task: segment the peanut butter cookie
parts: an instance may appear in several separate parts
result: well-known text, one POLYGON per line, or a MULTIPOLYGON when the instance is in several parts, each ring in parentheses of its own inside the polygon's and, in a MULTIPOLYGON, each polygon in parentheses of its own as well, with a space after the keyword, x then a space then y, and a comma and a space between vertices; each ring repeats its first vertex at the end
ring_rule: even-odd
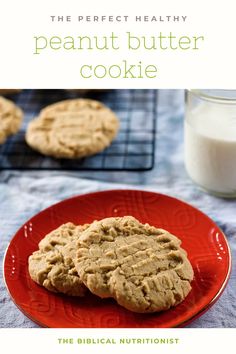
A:
POLYGON ((19 131, 22 122, 23 114, 22 110, 18 107, 11 101, 5 98, 0 96, 0 144, 3 144, 6 140, 8 136, 15 134, 19 131))
POLYGON ((122 306, 131 311, 142 313, 146 313, 166 310, 181 303, 191 290, 191 282, 193 278, 193 270, 185 252, 180 246, 181 242, 177 237, 164 230, 153 227, 148 224, 142 224, 130 215, 125 217, 109 218, 93 222, 81 235, 78 241, 78 249, 75 261, 75 266, 81 279, 91 292, 103 298, 112 297, 122 306))
POLYGON ((108 147, 116 135, 119 127, 118 119, 115 114, 110 109, 100 102, 88 99, 72 99, 53 104, 43 109, 38 117, 29 124, 26 135, 26 142, 34 149, 45 155, 51 156, 57 158, 61 158, 76 159, 95 154, 103 150, 108 147))
POLYGON ((43 286, 50 291, 55 292, 59 292, 73 296, 84 296, 86 289, 81 280, 75 268, 73 260, 75 256, 76 242, 81 233, 87 226, 76 226, 70 222, 61 226, 47 235, 39 242, 39 250, 33 253, 29 258, 29 272, 32 279, 38 284, 43 286))

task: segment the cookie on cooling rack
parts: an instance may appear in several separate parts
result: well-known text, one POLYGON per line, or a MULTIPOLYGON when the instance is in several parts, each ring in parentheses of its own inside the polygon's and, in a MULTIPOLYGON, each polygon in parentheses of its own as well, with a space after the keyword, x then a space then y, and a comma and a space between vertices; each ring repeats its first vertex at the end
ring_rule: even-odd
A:
POLYGON ((19 130, 22 122, 23 114, 22 110, 11 101, 5 98, 0 96, 0 144, 3 144, 10 135, 12 135, 16 134, 19 130))
POLYGON ((29 146, 43 154, 57 158, 61 158, 76 159, 95 154, 103 150, 110 145, 118 132, 119 122, 114 112, 100 102, 88 99, 73 99, 59 102, 51 105, 45 108, 40 112, 39 116, 29 123, 26 134, 26 141, 29 146))

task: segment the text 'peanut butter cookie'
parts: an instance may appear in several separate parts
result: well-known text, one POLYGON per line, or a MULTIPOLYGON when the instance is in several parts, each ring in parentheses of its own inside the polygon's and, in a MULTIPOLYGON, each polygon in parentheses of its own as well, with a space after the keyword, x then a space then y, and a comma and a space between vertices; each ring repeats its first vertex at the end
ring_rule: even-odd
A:
POLYGON ((81 281, 79 276, 74 266, 73 258, 75 257, 76 242, 81 233, 87 226, 76 226, 70 222, 61 226, 47 235, 39 242, 39 250, 33 253, 29 258, 29 272, 32 279, 38 284, 43 286, 50 291, 54 292, 58 292, 73 296, 83 296, 86 292, 86 288, 81 281))
POLYGON ((166 310, 178 304, 187 296, 191 289, 191 282, 193 278, 193 271, 190 263, 184 250, 180 248, 181 241, 176 237, 164 230, 153 227, 147 224, 142 224, 137 220, 129 215, 125 217, 109 218, 94 222, 84 231, 79 239, 77 255, 75 259, 75 265, 81 279, 91 292, 103 298, 112 297, 121 305, 130 310, 135 312, 144 313, 166 310))
POLYGON ((100 102, 88 99, 72 99, 52 104, 41 111, 39 116, 29 124, 26 135, 26 142, 34 149, 45 155, 51 156, 57 158, 66 158, 73 159, 80 158, 98 153, 108 147, 117 134, 119 126, 119 121, 115 114, 110 109, 100 102))
POLYGON ((0 144, 3 144, 6 140, 8 136, 16 134, 19 130, 22 122, 23 114, 22 110, 18 107, 11 101, 7 99, 0 96, 0 144))

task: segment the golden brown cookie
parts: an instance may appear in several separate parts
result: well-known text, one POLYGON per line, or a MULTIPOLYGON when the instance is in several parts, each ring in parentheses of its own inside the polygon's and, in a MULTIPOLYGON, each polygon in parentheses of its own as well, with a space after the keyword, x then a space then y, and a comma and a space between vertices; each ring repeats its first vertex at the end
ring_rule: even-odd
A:
POLYGON ((81 281, 74 266, 73 258, 75 257, 75 249, 76 245, 75 241, 77 240, 81 233, 87 226, 77 226, 71 223, 68 223, 61 226, 44 237, 39 244, 39 250, 33 253, 29 258, 29 272, 32 279, 38 284, 43 286, 50 291, 55 292, 59 292, 73 296, 83 296, 86 292, 86 288, 81 281))
POLYGON ((193 278, 193 271, 185 251, 180 247, 181 241, 175 236, 164 230, 153 227, 147 224, 142 224, 137 220, 129 215, 124 217, 109 218, 93 222, 81 235, 78 241, 78 248, 77 255, 74 262, 81 279, 91 292, 103 298, 112 297, 121 305, 127 309, 135 312, 144 313, 166 310, 180 303, 187 296, 191 289, 191 282, 193 278))
POLYGON ((100 102, 88 99, 72 99, 53 104, 43 109, 38 117, 29 124, 26 135, 26 141, 31 147, 45 155, 52 156, 56 158, 64 158, 75 159, 95 154, 108 147, 116 135, 119 127, 118 119, 115 114, 110 109, 100 102))
POLYGON ((22 110, 18 107, 11 101, 5 98, 0 96, 0 144, 2 144, 6 141, 7 137, 14 134, 18 132, 20 128, 22 122, 23 114, 22 110))

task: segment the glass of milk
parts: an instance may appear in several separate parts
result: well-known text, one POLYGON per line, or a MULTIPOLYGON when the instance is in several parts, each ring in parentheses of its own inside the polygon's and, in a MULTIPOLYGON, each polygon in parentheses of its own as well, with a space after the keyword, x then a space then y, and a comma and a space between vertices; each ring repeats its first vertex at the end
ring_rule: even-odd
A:
POLYGON ((236 90, 186 90, 186 97, 185 128, 185 163, 187 171, 192 180, 206 191, 221 197, 236 197, 236 90))

